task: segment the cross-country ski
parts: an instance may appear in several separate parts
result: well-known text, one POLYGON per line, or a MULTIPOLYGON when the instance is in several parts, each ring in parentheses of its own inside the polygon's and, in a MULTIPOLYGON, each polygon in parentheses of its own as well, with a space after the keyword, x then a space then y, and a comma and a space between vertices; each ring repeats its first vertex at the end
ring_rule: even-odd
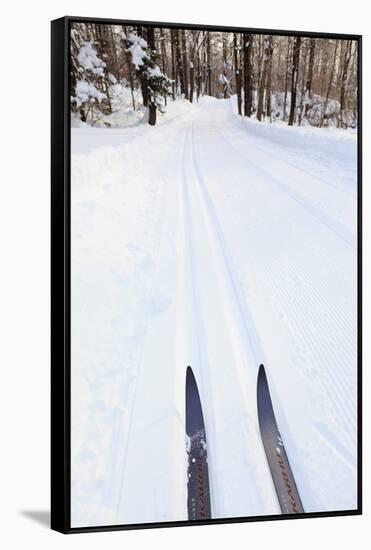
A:
POLYGON ((270 394, 269 389, 268 382, 264 366, 260 364, 257 382, 257 407, 259 423, 262 440, 277 496, 280 507, 283 514, 295 514, 304 512, 300 497, 281 435, 278 429, 270 394))
POLYGON ((186 376, 186 429, 187 439, 186 444, 188 457, 187 478, 187 499, 188 519, 195 520, 210 519, 211 515, 210 494, 207 455, 207 441, 201 403, 196 381, 192 369, 188 365, 186 376))

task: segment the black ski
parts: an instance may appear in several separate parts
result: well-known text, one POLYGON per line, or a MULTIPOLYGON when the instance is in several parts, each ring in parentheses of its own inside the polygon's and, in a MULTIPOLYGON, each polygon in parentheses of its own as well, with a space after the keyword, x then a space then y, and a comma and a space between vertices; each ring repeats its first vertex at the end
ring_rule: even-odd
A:
POLYGON ((276 491, 279 504, 283 514, 292 514, 303 513, 304 511, 300 497, 285 449, 277 424, 275 417, 264 366, 260 364, 257 385, 257 399, 258 417, 261 436, 267 459, 276 491))
POLYGON ((211 518, 210 491, 207 458, 206 435, 201 404, 196 382, 192 369, 188 365, 186 376, 186 423, 188 466, 188 481, 187 485, 188 493, 188 498, 187 503, 189 520, 202 520, 211 518))

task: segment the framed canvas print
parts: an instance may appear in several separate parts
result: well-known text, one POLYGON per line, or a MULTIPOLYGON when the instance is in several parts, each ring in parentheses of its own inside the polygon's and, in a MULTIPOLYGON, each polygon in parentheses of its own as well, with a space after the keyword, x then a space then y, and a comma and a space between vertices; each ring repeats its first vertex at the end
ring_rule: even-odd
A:
POLYGON ((52 21, 52 529, 71 532, 361 514, 361 36, 134 21, 67 17, 52 21))

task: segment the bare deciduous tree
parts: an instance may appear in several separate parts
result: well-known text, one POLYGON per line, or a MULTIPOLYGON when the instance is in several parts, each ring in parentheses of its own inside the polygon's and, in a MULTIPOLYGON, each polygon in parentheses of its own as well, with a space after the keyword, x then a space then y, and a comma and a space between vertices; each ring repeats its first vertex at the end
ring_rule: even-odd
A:
POLYGON ((291 127, 294 123, 296 108, 297 86, 298 82, 299 64, 301 43, 301 37, 297 35, 294 39, 293 48, 293 61, 292 66, 291 87, 291 91, 290 112, 288 125, 291 127))

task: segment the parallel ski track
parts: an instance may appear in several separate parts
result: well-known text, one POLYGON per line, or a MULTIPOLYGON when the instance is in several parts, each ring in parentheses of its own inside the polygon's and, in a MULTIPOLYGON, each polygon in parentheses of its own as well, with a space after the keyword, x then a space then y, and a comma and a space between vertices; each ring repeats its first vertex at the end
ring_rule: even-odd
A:
MULTIPOLYGON (((180 298, 181 303, 178 307, 178 313, 181 317, 186 310, 190 318, 182 319, 181 323, 177 328, 177 338, 186 340, 185 344, 194 347, 196 352, 195 360, 196 364, 191 364, 197 379, 205 425, 207 445, 207 459, 209 467, 210 499, 212 516, 215 509, 215 480, 212 474, 212 466, 213 460, 210 445, 210 429, 214 431, 214 406, 212 392, 210 386, 210 374, 206 371, 208 367, 204 343, 205 339, 204 334, 203 320, 200 314, 199 303, 200 298, 198 289, 197 274, 193 268, 194 248, 194 233, 188 188, 188 179, 189 160, 187 156, 187 145, 189 137, 189 125, 187 126, 184 138, 181 167, 181 182, 180 207, 182 212, 183 226, 183 242, 180 247, 179 253, 182 258, 180 264, 180 270, 185 269, 186 273, 178 273, 178 277, 185 278, 180 298), (187 308, 187 287, 190 291, 191 297, 191 306, 187 308), (205 396, 207 400, 207 409, 205 405, 205 396)), ((183 346, 178 356, 184 355, 184 374, 186 371, 189 351, 183 346)))
POLYGON ((217 246, 221 262, 227 274, 228 280, 228 286, 233 292, 233 297, 242 320, 245 334, 244 335, 250 343, 256 362, 254 366, 254 374, 257 367, 264 358, 263 350, 258 333, 246 303, 243 290, 234 267, 232 257, 221 227, 221 225, 209 195, 199 166, 195 156, 194 139, 194 132, 192 126, 191 133, 191 146, 193 166, 196 174, 200 192, 211 231, 215 238, 213 241, 217 246))
MULTIPOLYGON (((184 217, 187 235, 189 262, 191 266, 194 253, 195 241, 190 194, 192 192, 192 201, 198 200, 203 214, 203 222, 206 227, 215 264, 215 276, 221 279, 217 300, 222 300, 225 312, 224 319, 231 343, 231 362, 236 373, 236 388, 239 388, 245 404, 249 402, 252 409, 255 401, 247 397, 246 387, 255 388, 258 365, 265 361, 259 336, 245 301, 243 291, 238 279, 229 250, 213 205, 210 198, 199 166, 195 154, 193 126, 191 122, 185 141, 182 186, 184 201, 184 217), (186 144, 187 140, 190 146, 188 156, 186 144)), ((197 335, 197 343, 200 366, 196 371, 201 377, 200 394, 205 396, 205 429, 215 431, 213 410, 212 379, 210 375, 204 336, 205 330, 202 317, 202 297, 200 293, 197 266, 193 266, 191 271, 194 326, 193 329, 197 335)), ((255 442, 250 441, 250 445, 260 449, 262 461, 266 468, 264 479, 265 489, 261 488, 262 493, 270 492, 273 507, 276 503, 276 497, 258 430, 255 409, 250 421, 254 427, 255 442)), ((217 480, 213 474, 213 455, 208 435, 208 454, 210 467, 211 499, 213 511, 218 509, 217 500, 222 497, 218 495, 217 480)), ((245 406, 246 414, 249 407, 245 406)), ((203 233, 198 226, 198 232, 203 233)))
MULTIPOLYGON (((204 332, 203 320, 200 314, 199 303, 200 299, 197 280, 197 274, 193 268, 194 248, 194 233, 188 188, 189 177, 187 171, 189 167, 187 156, 187 144, 189 137, 189 123, 185 131, 181 157, 179 207, 181 223, 178 254, 178 283, 179 287, 177 309, 177 348, 176 357, 184 362, 184 381, 189 358, 188 354, 193 352, 186 347, 195 348, 196 358, 196 364, 191 360, 191 366, 195 374, 201 401, 205 425, 207 445, 207 458, 209 470, 211 513, 215 510, 215 484, 210 466, 212 462, 210 448, 209 429, 213 430, 214 418, 214 405, 209 382, 210 376, 207 370, 207 361, 204 344, 205 339, 204 332), (205 408, 205 396, 207 396, 208 409, 205 408), (191 298, 191 305, 187 304, 191 298)), ((187 465, 185 462, 184 481, 187 486, 186 469, 187 465)))

